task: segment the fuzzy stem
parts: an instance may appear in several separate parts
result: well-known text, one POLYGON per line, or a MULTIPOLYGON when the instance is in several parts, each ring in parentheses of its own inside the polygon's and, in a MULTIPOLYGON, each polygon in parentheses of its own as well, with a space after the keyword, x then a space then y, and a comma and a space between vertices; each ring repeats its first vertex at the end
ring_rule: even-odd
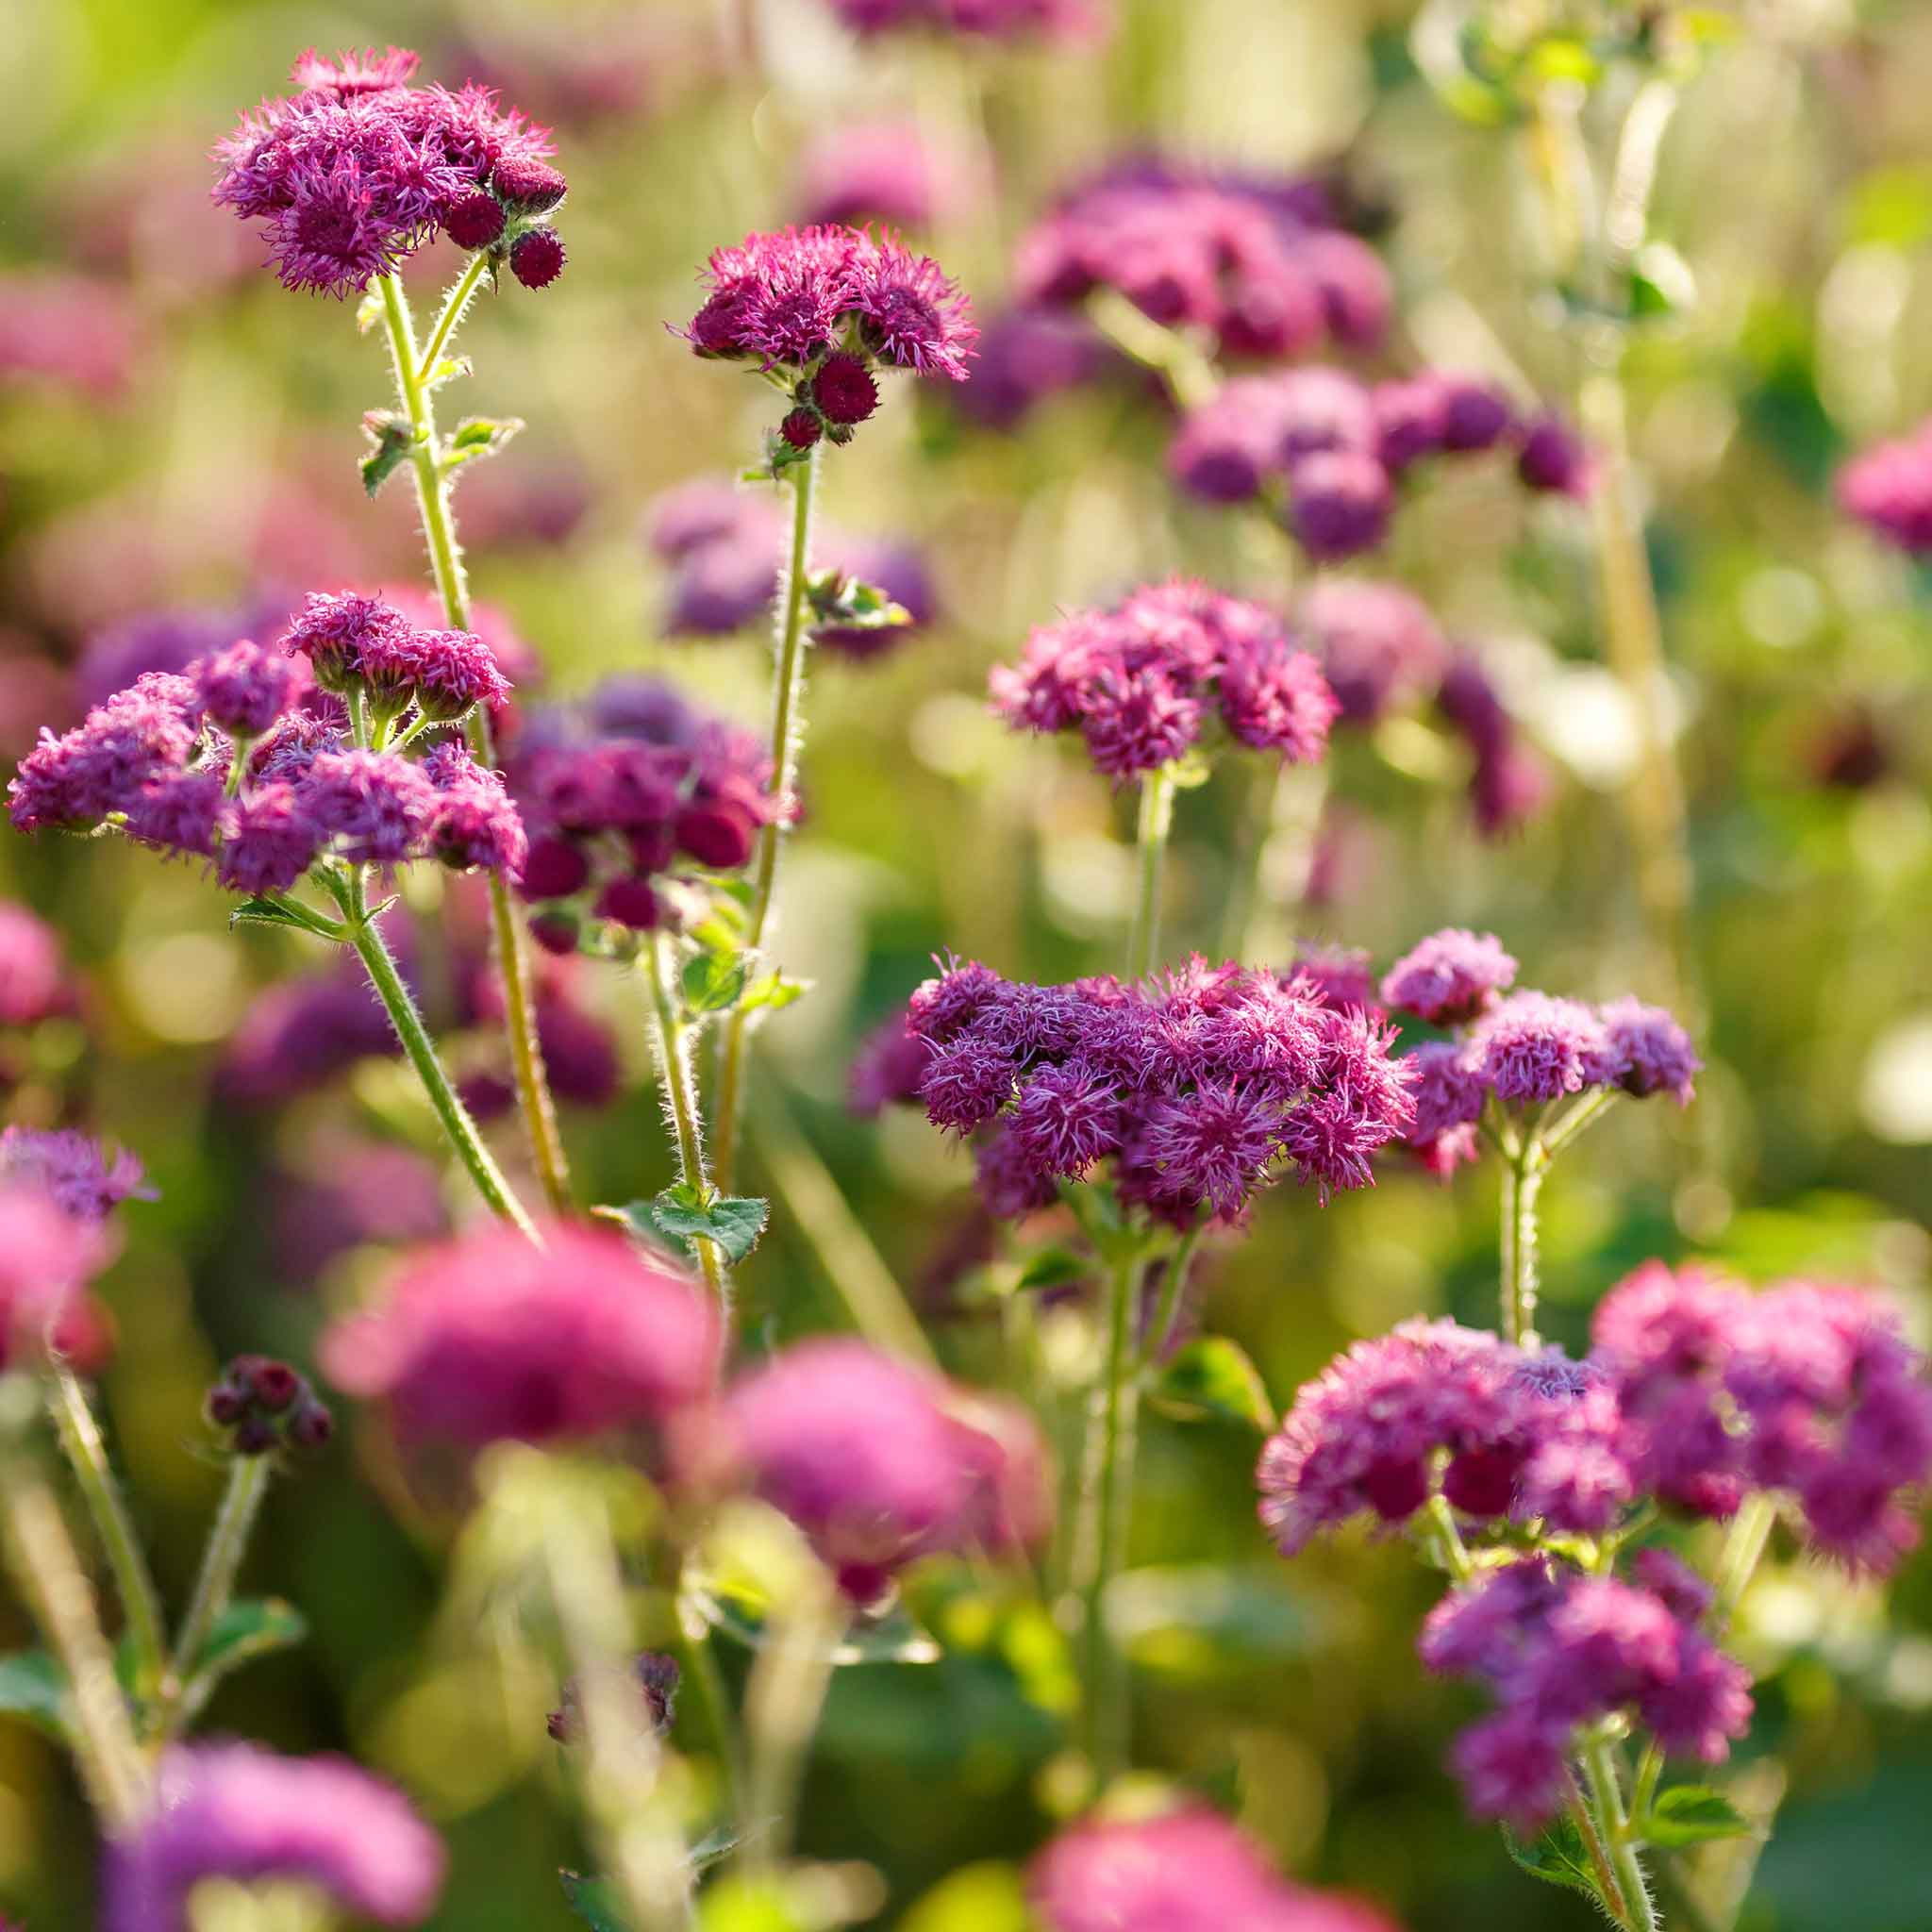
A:
POLYGON ((1090 1441, 1094 1448, 1091 1494, 1082 1501, 1093 1514, 1090 1561, 1083 1584, 1084 1715, 1087 1749, 1097 1790, 1104 1789, 1130 1759, 1130 1714, 1124 1661, 1109 1640, 1105 1618, 1105 1594, 1124 1557, 1132 1493, 1139 1384, 1133 1373, 1133 1333, 1145 1252, 1130 1248, 1115 1257, 1109 1270, 1107 1351, 1102 1382, 1093 1392, 1089 1417, 1090 1441))
POLYGON ((144 1699, 163 1691, 168 1676, 168 1645, 159 1598, 106 1448, 99 1425, 85 1388, 65 1365, 55 1363, 46 1379, 46 1400, 63 1451, 76 1479, 115 1582, 137 1660, 136 1688, 144 1699))
POLYGON ((1163 765, 1142 778, 1137 828, 1138 889, 1127 950, 1127 980, 1138 981, 1151 970, 1158 955, 1162 878, 1175 791, 1172 768, 1163 765))
MULTIPOLYGON (((706 1203, 715 1192, 707 1174, 689 1036, 672 984, 671 940, 661 928, 653 933, 641 958, 652 1005, 654 1050, 666 1110, 673 1128, 681 1182, 706 1203)), ((728 1328, 731 1307, 731 1286, 716 1243, 700 1237, 693 1241, 705 1280, 728 1328)))
POLYGON ((1547 1162, 1536 1135, 1526 1132, 1517 1152, 1506 1158, 1502 1192, 1502 1326, 1506 1341, 1529 1351, 1539 1346, 1535 1317, 1540 1284, 1538 1201, 1547 1162))
POLYGON ((1159 1363, 1172 1342, 1191 1266, 1208 1229, 1205 1220, 1191 1227, 1166 1260, 1158 1303, 1149 1330, 1142 1363, 1149 1368, 1159 1363))
MULTIPOLYGON (((763 945, 773 902, 786 823, 791 812, 803 727, 802 708, 808 638, 804 620, 813 512, 822 450, 814 445, 806 461, 786 471, 793 497, 790 543, 774 608, 775 658, 769 794, 777 804, 776 815, 761 830, 745 938, 746 954, 757 958, 763 945)), ((732 1010, 726 1024, 720 1060, 714 1121, 714 1170, 721 1190, 731 1191, 741 1116, 750 1012, 741 1007, 732 1010)))
POLYGON ((1246 959, 1263 900, 1261 874, 1272 844, 1291 847, 1275 881, 1283 907, 1298 908, 1305 901, 1313 871, 1329 779, 1325 762, 1304 766, 1283 765, 1274 771, 1259 762, 1248 795, 1242 802, 1237 858, 1222 928, 1221 958, 1246 959))
POLYGON ((111 1832, 135 1819, 145 1798, 147 1774, 115 1673, 113 1656, 100 1624, 94 1595, 71 1540, 57 1499, 33 1457, 10 1443, 0 1444, 0 1539, 14 1581, 68 1678, 75 1757, 91 1800, 111 1832))
POLYGON ((843 1603, 828 1572, 815 1566, 811 1577, 777 1609, 752 1670, 744 1702, 751 1757, 746 1809, 748 1863, 762 1871, 775 1867, 790 1852, 811 1737, 822 1712, 833 1668, 833 1654, 842 1631, 843 1603))
POLYGON ((1627 1907, 1591 1802, 1578 1784, 1574 1771, 1566 1765, 1564 1778, 1567 1794, 1566 1810, 1586 1848, 1599 1890, 1600 1901, 1607 1914, 1621 1928, 1627 1924, 1627 1907))
POLYGON ((1629 1932, 1660 1932, 1660 1925, 1624 1806, 1618 1771, 1609 1745, 1599 1737, 1586 1745, 1581 1755, 1592 1806, 1617 1880, 1624 1908, 1623 1924, 1629 1932))
POLYGON ((232 1457, 227 1481, 205 1551, 187 1612, 177 1635, 173 1662, 174 1707, 170 1714, 176 1723, 192 1720, 192 1677, 196 1661, 216 1623, 231 1600, 240 1568, 272 1477, 270 1455, 232 1457))
POLYGON ((1776 1503, 1761 1491, 1749 1496, 1740 1506, 1727 1532, 1720 1562, 1714 1599, 1707 1623, 1714 1639, 1723 1638, 1759 1562, 1777 1517, 1776 1503))
POLYGON ((418 382, 426 388, 443 350, 458 325, 488 266, 488 253, 480 250, 473 258, 463 274, 449 291, 428 341, 416 366, 418 382))
MULTIPOLYGON (((433 403, 419 364, 408 302, 398 276, 379 277, 391 358, 401 399, 414 436, 411 454, 420 513, 434 580, 449 627, 472 630, 467 585, 455 529, 433 403)), ((567 1162, 537 1040, 534 998, 527 959, 508 883, 494 871, 486 874, 497 967, 504 990, 505 1020, 522 1117, 545 1199, 552 1212, 564 1217, 573 1211, 567 1162)), ((495 749, 488 709, 478 705, 470 714, 465 727, 473 756, 484 766, 494 766, 495 749)), ((464 305, 455 301, 446 307, 433 341, 438 351, 446 342, 464 305)))
POLYGON ((1545 1162, 1565 1146, 1590 1124, 1620 1096, 1619 1089, 1599 1087, 1593 1090, 1540 1134, 1545 1162))
POLYGON ((350 921, 350 939, 453 1147, 491 1210, 537 1242, 538 1232, 489 1151, 442 1065, 435 1046, 375 921, 365 915, 361 905, 362 891, 358 876, 352 885, 337 885, 350 921))

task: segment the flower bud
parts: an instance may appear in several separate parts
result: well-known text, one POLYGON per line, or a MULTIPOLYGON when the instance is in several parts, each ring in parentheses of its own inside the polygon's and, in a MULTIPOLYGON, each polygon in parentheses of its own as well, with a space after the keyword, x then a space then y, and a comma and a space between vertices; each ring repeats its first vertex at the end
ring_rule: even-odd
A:
POLYGON ((653 930, 663 922, 663 908, 647 878, 629 876, 613 880, 604 888, 594 904, 597 916, 637 930, 653 930))
POLYGON ((525 288, 535 291, 549 286, 561 274, 567 258, 565 247, 560 239, 548 227, 528 229, 512 243, 509 253, 509 266, 516 279, 525 288))
POLYGON ((560 911, 552 911, 531 920, 528 927, 535 942, 546 952, 555 956, 567 957, 576 953, 578 941, 578 923, 575 915, 560 911))
POLYGON ((561 203, 567 191, 567 180, 558 170, 534 158, 509 156, 496 162, 490 183, 505 205, 519 214, 531 215, 548 212, 561 203))
POLYGON ((539 839, 530 844, 522 875, 522 889, 526 898, 539 900, 565 898, 582 889, 590 877, 590 863, 578 846, 562 837, 539 839))
POLYGON ((474 251, 489 247, 500 239, 508 222, 503 206, 491 194, 478 191, 463 195, 450 208, 444 219, 444 230, 458 246, 474 251))
POLYGON ((821 421, 813 410, 801 407, 788 413, 781 423, 779 432, 785 442, 797 449, 808 449, 819 441, 824 432, 821 421))
POLYGON ((821 413, 836 425, 851 425, 868 419, 876 409, 879 399, 878 386, 864 362, 856 356, 841 352, 828 357, 809 382, 810 398, 821 413))

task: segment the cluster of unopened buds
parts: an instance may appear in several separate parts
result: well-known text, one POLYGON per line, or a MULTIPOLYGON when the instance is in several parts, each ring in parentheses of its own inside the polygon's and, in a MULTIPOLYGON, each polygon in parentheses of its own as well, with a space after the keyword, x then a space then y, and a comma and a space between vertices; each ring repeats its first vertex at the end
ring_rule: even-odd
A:
POLYGON ((257 1355, 245 1355, 232 1359, 206 1398, 205 1412, 210 1424, 223 1433, 227 1451, 239 1457, 258 1457, 281 1449, 313 1451, 326 1444, 334 1431, 330 1409, 317 1398, 308 1380, 286 1362, 257 1355))

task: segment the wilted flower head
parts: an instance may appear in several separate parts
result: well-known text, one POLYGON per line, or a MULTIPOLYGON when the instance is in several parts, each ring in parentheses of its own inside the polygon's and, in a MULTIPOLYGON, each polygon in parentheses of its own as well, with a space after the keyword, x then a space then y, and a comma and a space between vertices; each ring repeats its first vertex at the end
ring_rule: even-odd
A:
POLYGON ((1030 1902, 1044 1932, 1396 1932, 1391 1921, 1362 1901, 1302 1889, 1282 1879, 1238 1827, 1201 1806, 1191 1805, 1151 1817, 1089 1820, 1060 1834, 1033 1861, 1028 1887, 1030 1902))
POLYGON ((1020 664, 996 668, 991 680, 994 708, 1016 727, 1045 733, 1078 729, 1098 770, 1120 781, 1139 776, 1172 763, 1201 743, 1213 720, 1238 743, 1275 752, 1284 762, 1313 762, 1324 754, 1337 703, 1311 658, 1298 649, 1278 621, 1257 604, 1213 591, 1196 581, 1178 580, 1136 591, 1108 611, 1083 611, 1031 633, 1020 664))
POLYGON ((547 134, 514 110, 500 109, 492 91, 473 84, 453 94, 441 87, 410 85, 417 57, 393 48, 374 60, 352 53, 328 61, 307 54, 294 65, 295 94, 263 101, 213 151, 222 173, 212 196, 244 220, 258 220, 283 284, 341 296, 365 290, 448 227, 467 245, 516 246, 528 236, 548 232, 526 225, 560 200, 560 192, 537 204, 523 191, 527 175, 554 151, 547 134), (479 197, 491 195, 501 203, 520 232, 508 239, 501 221, 488 236, 475 215, 479 197))
POLYGON ((291 1758, 242 1741, 173 1746, 161 1757, 152 1806, 109 1849, 101 1923, 105 1932, 188 1932, 190 1896, 202 1879, 297 1879, 314 1885, 347 1910, 384 1925, 413 1926, 427 1918, 441 1891, 446 1860, 441 1843, 397 1791, 341 1757, 291 1758))
POLYGON ((351 1394, 385 1400, 400 1438, 411 1444, 438 1439, 475 1448, 500 1439, 547 1442, 659 1424, 706 1393, 716 1372, 718 1338, 714 1308, 689 1278, 641 1258, 617 1235, 556 1224, 544 1229, 541 1249, 513 1229, 492 1226, 415 1254, 403 1264, 382 1307, 339 1321, 322 1338, 320 1358, 331 1381, 351 1394))

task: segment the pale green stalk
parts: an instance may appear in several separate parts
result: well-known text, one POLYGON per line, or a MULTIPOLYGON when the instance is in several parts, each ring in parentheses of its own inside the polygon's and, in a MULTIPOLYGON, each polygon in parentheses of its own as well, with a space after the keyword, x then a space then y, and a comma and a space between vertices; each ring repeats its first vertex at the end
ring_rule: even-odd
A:
POLYGON ((1137 831, 1137 892, 1128 942, 1126 976, 1131 983, 1144 977, 1158 958, 1162 884, 1174 795, 1173 768, 1164 766, 1145 774, 1141 782, 1137 831))
MULTIPOLYGON (((666 1113, 673 1129, 681 1182, 707 1204, 714 1192, 707 1174, 688 1029, 678 1005, 670 939, 661 929, 652 934, 640 958, 651 1000, 654 1047, 666 1113)), ((731 1307, 731 1284, 716 1243, 700 1237, 694 1242, 703 1274, 727 1325, 731 1307)))
POLYGON ((190 1723, 195 1713, 191 1704, 194 1668, 221 1615, 228 1606, 247 1546, 273 1476, 271 1455, 232 1456, 227 1479, 175 1649, 172 1673, 171 1725, 190 1723))

